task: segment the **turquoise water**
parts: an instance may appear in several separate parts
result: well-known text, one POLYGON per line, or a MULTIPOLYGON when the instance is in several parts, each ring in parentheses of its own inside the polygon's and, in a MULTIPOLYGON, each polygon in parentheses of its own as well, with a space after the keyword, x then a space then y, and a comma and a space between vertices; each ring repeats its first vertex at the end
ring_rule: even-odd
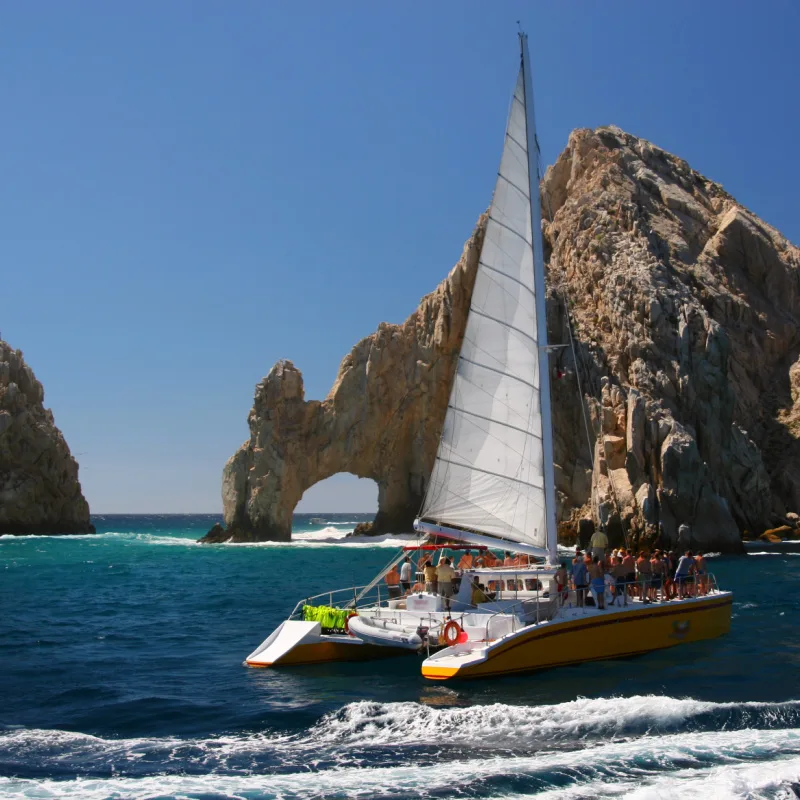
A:
POLYGON ((625 660, 595 663, 502 680, 443 685, 422 680, 416 656, 371 664, 320 666, 277 671, 244 669, 242 661, 303 596, 367 581, 394 554, 398 540, 343 544, 339 538, 367 515, 326 515, 326 525, 311 526, 306 515, 294 519, 301 541, 288 545, 198 545, 193 542, 218 520, 211 516, 97 517, 98 536, 0 538, 0 797, 50 798, 213 798, 478 797, 796 797, 800 791, 800 644, 796 587, 800 547, 709 561, 721 584, 735 591, 733 630, 728 637, 625 660))

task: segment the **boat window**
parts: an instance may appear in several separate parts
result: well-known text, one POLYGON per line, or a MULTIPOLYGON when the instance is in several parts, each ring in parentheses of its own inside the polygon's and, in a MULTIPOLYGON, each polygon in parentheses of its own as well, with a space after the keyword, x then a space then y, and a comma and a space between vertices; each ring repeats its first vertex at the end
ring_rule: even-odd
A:
POLYGON ((504 587, 503 586, 503 581, 499 580, 489 580, 488 585, 489 591, 493 592, 498 591, 502 591, 504 587))
POLYGON ((509 591, 518 591, 522 589, 522 580, 508 579, 506 583, 507 583, 507 587, 509 591))
POLYGON ((526 589, 529 591, 537 591, 542 589, 542 583, 536 579, 526 579, 525 581, 526 589))

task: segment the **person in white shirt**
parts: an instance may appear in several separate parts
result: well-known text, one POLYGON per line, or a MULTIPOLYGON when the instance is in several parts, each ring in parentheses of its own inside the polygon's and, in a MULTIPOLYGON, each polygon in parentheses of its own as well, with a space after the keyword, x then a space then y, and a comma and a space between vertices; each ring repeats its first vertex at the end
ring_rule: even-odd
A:
POLYGON ((410 557, 406 556, 400 571, 400 581, 404 593, 406 593, 410 590, 412 581, 412 570, 413 570, 410 557))

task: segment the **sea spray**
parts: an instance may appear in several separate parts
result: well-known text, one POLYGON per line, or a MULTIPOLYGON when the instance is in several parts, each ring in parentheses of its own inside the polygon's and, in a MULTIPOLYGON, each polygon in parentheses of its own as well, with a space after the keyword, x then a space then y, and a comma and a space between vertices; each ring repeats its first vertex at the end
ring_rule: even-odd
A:
POLYGON ((680 797, 715 796, 702 791, 703 787, 726 787, 725 797, 752 797, 763 788, 789 791, 800 778, 800 729, 773 731, 748 730, 674 734, 600 743, 589 747, 512 756, 505 754, 464 757, 463 752, 450 768, 446 757, 424 768, 412 757, 399 764, 364 767, 359 765, 320 769, 311 761, 297 764, 293 770, 286 765, 271 773, 250 769, 234 775, 212 771, 201 774, 157 774, 135 777, 90 775, 72 780, 35 779, 14 777, 0 778, 0 793, 7 798, 53 797, 95 800, 111 797, 140 798, 226 795, 250 798, 281 798, 287 800, 314 798, 418 797, 451 796, 456 788, 461 795, 490 798, 540 794, 552 797, 616 797, 635 789, 638 797, 680 797))

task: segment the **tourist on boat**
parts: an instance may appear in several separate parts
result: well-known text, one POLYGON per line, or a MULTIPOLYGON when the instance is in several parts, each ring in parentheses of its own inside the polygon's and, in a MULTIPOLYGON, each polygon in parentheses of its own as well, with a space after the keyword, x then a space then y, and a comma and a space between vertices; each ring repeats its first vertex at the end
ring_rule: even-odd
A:
POLYGON ((592 535, 590 542, 591 554, 593 558, 604 559, 606 549, 608 546, 608 539, 603 525, 601 525, 599 529, 592 535))
POLYGON ((623 605, 627 605, 626 581, 627 575, 627 568, 623 562, 623 556, 617 555, 612 569, 612 573, 615 579, 614 604, 619 605, 617 601, 621 599, 623 601, 623 605))
POLYGON ((609 560, 600 562, 604 572, 604 590, 606 602, 607 605, 612 603, 615 597, 614 593, 615 587, 615 577, 613 574, 613 565, 609 560))
POLYGON ((641 550, 638 554, 636 565, 637 578, 639 582, 641 600, 646 603, 649 602, 652 585, 652 569, 649 557, 649 553, 645 550, 641 550))
POLYGON ((509 551, 505 551, 505 557, 503 563, 504 567, 514 566, 514 559, 512 555, 509 551))
POLYGON ((692 551, 688 549, 678 562, 675 574, 675 583, 677 584, 680 600, 692 595, 692 591, 693 574, 695 571, 695 564, 692 551))
POLYGON ((401 578, 396 565, 393 565, 385 576, 385 581, 388 587, 389 595, 389 599, 395 599, 401 597, 400 582, 401 578))
POLYGON ((455 570, 451 567, 451 562, 449 558, 444 558, 442 563, 436 568, 436 576, 438 593, 447 599, 449 604, 449 599, 453 594, 453 579, 455 575, 455 570))
POLYGON ((623 547, 620 552, 623 560, 623 565, 626 569, 625 577, 628 593, 631 596, 635 596, 636 568, 635 560, 631 551, 623 547))
POLYGON ((494 567, 497 563, 497 559, 495 555, 491 550, 487 550, 483 555, 483 566, 489 568, 494 567))
POLYGON ((605 583, 604 570, 600 559, 594 555, 589 571, 589 575, 591 579, 591 590, 595 597, 595 601, 598 609, 604 609, 605 593, 605 583))
POLYGON ((556 586, 557 595, 559 599, 559 605, 562 605, 568 598, 568 589, 567 591, 568 575, 567 570, 564 562, 561 562, 558 569, 555 573, 554 578, 556 586))
POLYGON ((472 605, 480 605, 478 604, 489 602, 490 599, 485 590, 483 584, 479 583, 479 578, 477 575, 473 577, 473 581, 471 585, 471 601, 472 605))
POLYGON ((708 593, 708 574, 706 562, 702 552, 698 552, 695 557, 695 571, 697 582, 697 593, 705 595, 708 593))
POLYGON ((655 550, 652 555, 650 562, 652 575, 651 580, 652 594, 651 598, 654 602, 658 602, 658 595, 660 589, 661 591, 661 600, 665 600, 664 590, 665 566, 661 555, 661 551, 655 550))
POLYGON ((580 552, 578 552, 573 560, 572 571, 572 580, 574 588, 576 592, 576 603, 578 607, 584 607, 585 591, 588 585, 588 570, 585 561, 580 552))
POLYGON ((432 560, 428 559, 425 563, 423 571, 425 586, 425 592, 433 594, 436 594, 437 588, 437 568, 433 566, 432 560))
POLYGON ((669 579, 670 589, 670 598, 673 599, 677 596, 677 584, 674 578, 678 563, 678 558, 675 550, 671 550, 666 553, 665 562, 666 560, 667 575, 669 579))
POLYGON ((471 551, 466 551, 459 561, 457 567, 459 569, 473 569, 473 559, 471 551))
POLYGON ((406 556, 400 570, 400 581, 404 593, 407 593, 411 587, 413 569, 412 566, 410 556, 406 556))

